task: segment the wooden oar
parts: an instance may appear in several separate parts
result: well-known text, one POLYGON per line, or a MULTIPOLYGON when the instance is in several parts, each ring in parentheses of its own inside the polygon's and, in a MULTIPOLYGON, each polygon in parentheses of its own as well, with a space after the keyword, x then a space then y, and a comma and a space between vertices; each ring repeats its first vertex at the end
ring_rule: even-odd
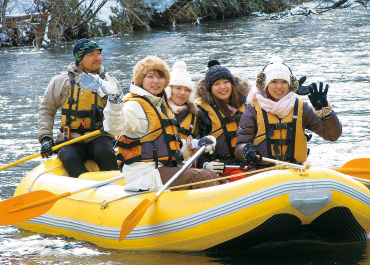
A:
POLYGON ((58 200, 80 192, 86 191, 86 190, 103 186, 117 181, 123 178, 123 175, 101 182, 82 188, 75 190, 59 194, 54 194, 48 191, 42 190, 35 191, 28 193, 16 196, 6 200, 0 202, 0 224, 4 226, 13 224, 34 218, 43 214, 47 212, 54 204, 58 200))
POLYGON ((119 241, 122 241, 137 225, 140 221, 144 215, 146 211, 158 198, 172 183, 175 180, 192 164, 194 160, 204 152, 206 146, 204 145, 198 150, 172 178, 160 189, 157 191, 153 197, 149 199, 145 199, 126 217, 122 224, 121 230, 120 232, 119 241))
MULTIPOLYGON (((102 132, 99 130, 97 130, 92 132, 76 138, 71 140, 52 147, 53 152, 54 151, 61 148, 61 147, 75 143, 79 141, 84 140, 93 136, 100 134, 102 132)), ((19 160, 11 163, 7 165, 0 167, 0 171, 11 167, 27 161, 38 157, 41 156, 41 153, 38 153, 34 154, 19 160)))

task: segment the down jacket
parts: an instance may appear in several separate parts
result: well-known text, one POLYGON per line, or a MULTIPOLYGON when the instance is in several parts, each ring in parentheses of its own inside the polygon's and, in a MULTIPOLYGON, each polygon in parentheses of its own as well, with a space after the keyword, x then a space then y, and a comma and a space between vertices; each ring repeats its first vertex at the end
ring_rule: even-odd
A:
MULTIPOLYGON (((323 120, 318 116, 314 113, 313 109, 309 106, 307 102, 304 102, 303 107, 302 128, 307 129, 317 134, 327 141, 335 141, 341 136, 342 130, 342 126, 337 116, 333 110, 332 113, 332 117, 326 120, 323 120)), ((235 156, 240 160, 245 161, 245 160, 242 154, 243 153, 243 149, 246 144, 252 144, 257 132, 257 125, 256 118, 257 114, 255 108, 249 103, 246 108, 241 117, 240 126, 237 132, 237 140, 235 152, 235 156)), ((266 139, 257 146, 263 157, 267 157, 267 150, 266 139)))
MULTIPOLYGON (((198 107, 198 114, 199 132, 200 138, 201 138, 210 134, 212 127, 212 123, 209 117, 207 112, 202 109, 203 108, 198 107)), ((215 102, 210 92, 206 89, 205 84, 205 79, 203 78, 198 82, 197 87, 197 103, 203 102, 210 105, 215 104, 215 102)), ((235 88, 242 96, 242 100, 245 104, 247 95, 248 95, 251 89, 249 82, 238 77, 234 77, 236 83, 235 88)), ((203 154, 199 159, 198 167, 202 167, 203 163, 211 160, 207 154, 203 154)), ((234 156, 232 153, 232 157, 234 156)))
MULTIPOLYGON (((132 138, 139 138, 145 135, 149 128, 149 122, 145 112, 139 102, 135 101, 128 101, 125 103, 113 104, 108 101, 106 108, 104 110, 104 115, 105 119, 103 123, 104 129, 107 132, 119 138, 122 135, 132 138)), ((156 162, 136 162, 122 167, 122 172, 125 178, 127 184, 125 189, 134 191, 141 190, 159 190, 163 185, 159 171, 156 167, 156 162)), ((140 96, 146 97, 159 111, 164 99, 162 97, 158 97, 137 86, 131 84, 130 88, 130 92, 140 96)), ((164 164, 159 163, 159 167, 164 164)))

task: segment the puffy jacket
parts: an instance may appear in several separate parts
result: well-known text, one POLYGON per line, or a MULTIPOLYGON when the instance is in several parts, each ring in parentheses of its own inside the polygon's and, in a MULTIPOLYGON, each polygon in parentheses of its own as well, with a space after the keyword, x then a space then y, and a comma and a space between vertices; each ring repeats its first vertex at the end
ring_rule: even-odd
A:
MULTIPOLYGON (((331 141, 335 141, 341 136, 342 130, 342 126, 337 116, 333 110, 332 117, 327 120, 323 120, 314 113, 313 109, 309 106, 307 102, 304 102, 303 105, 302 126, 303 130, 307 129, 317 134, 326 140, 331 141)), ((237 144, 235 152, 235 156, 240 160, 244 161, 243 154, 242 156, 243 149, 246 144, 253 144, 257 131, 257 113, 255 107, 250 104, 248 104, 241 118, 239 130, 237 132, 237 144)), ((265 139, 257 146, 263 157, 268 157, 267 147, 265 139)))
MULTIPOLYGON (((198 82, 197 89, 197 98, 196 103, 198 106, 199 128, 199 133, 201 137, 208 135, 217 130, 215 127, 216 121, 211 112, 211 105, 216 105, 211 94, 205 87, 203 78, 198 82)), ((198 167, 202 167, 204 162, 213 160, 216 157, 229 157, 232 161, 234 158, 234 154, 230 154, 229 149, 234 147, 236 139, 225 139, 227 138, 224 134, 221 126, 215 136, 217 140, 216 147, 216 151, 213 155, 204 154, 199 158, 198 167)), ((235 88, 240 95, 242 100, 240 109, 244 110, 244 105, 248 94, 251 89, 249 83, 241 78, 235 77, 236 84, 235 88)), ((239 120, 235 114, 235 121, 230 123, 230 128, 234 128, 234 131, 236 131, 239 123, 239 120)), ((232 137, 235 138, 236 134, 232 137)))
MULTIPOLYGON (((105 119, 103 123, 105 131, 118 137, 122 135, 131 138, 140 138, 147 134, 149 127, 149 122, 144 110, 139 102, 130 100, 124 103, 116 104, 111 104, 109 101, 104 111, 104 115, 105 119)), ((155 190, 161 188, 163 185, 158 169, 156 166, 156 162, 145 162, 139 161, 122 167, 122 172, 125 178, 126 184, 125 190, 155 190)), ((164 99, 151 94, 140 87, 131 84, 130 91, 132 93, 147 98, 161 113, 161 105, 164 104, 164 99)), ((159 163, 160 168, 163 164, 159 163)))

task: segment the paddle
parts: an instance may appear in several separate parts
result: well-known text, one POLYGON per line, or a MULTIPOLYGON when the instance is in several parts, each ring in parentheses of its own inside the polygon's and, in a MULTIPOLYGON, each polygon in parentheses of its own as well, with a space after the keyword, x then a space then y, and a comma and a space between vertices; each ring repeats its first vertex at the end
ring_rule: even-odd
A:
MULTIPOLYGON (((344 174, 350 175, 357 179, 357 178, 361 177, 365 177, 367 174, 369 178, 370 176, 370 158, 358 158, 349 161, 339 168, 331 168, 334 170, 340 172, 344 174)), ((370 181, 366 180, 365 182, 370 183, 370 181)), ((363 181, 363 178, 359 180, 363 181)))
POLYGON ((43 214, 47 212, 54 204, 58 200, 80 192, 86 191, 86 190, 103 186, 117 181, 123 178, 123 175, 104 181, 82 188, 75 190, 66 192, 59 194, 54 194, 48 191, 42 190, 35 191, 16 196, 0 202, 0 224, 4 226, 13 224, 34 218, 43 214))
MULTIPOLYGON (((66 142, 64 142, 60 144, 53 147, 52 148, 53 152, 54 151, 61 148, 61 147, 72 144, 77 142, 91 137, 101 133, 100 129, 92 132, 76 138, 66 142)), ((41 156, 41 153, 37 153, 19 160, 11 163, 7 165, 0 167, 0 171, 11 167, 27 161, 38 157, 41 156)))
POLYGON ((119 238, 119 241, 122 241, 137 225, 140 221, 144 215, 146 211, 158 198, 171 184, 175 180, 192 164, 194 160, 204 152, 206 145, 204 145, 198 150, 172 178, 160 189, 157 191, 153 197, 149 199, 145 199, 126 217, 122 224, 121 230, 119 238))
MULTIPOLYGON (((365 183, 370 184, 370 180, 358 177, 359 176, 370 175, 370 158, 358 158, 349 161, 341 167, 339 168, 331 168, 331 169, 336 171, 347 175, 357 180, 365 183)), ((298 165, 285 162, 271 159, 267 158, 263 158, 263 161, 273 163, 278 163, 296 167, 300 165, 298 165)))
MULTIPOLYGON (((339 168, 331 168, 331 169, 344 174, 351 176, 352 178, 365 183, 370 184, 370 180, 362 178, 360 177, 365 177, 370 178, 370 158, 358 158, 349 161, 339 168)), ((289 163, 283 161, 275 160, 267 158, 262 159, 266 162, 277 164, 278 163, 296 167, 300 165, 298 165, 289 163)), ((237 165, 226 165, 225 168, 231 168, 238 169, 241 167, 237 165)), ((246 169, 247 167, 243 168, 246 169)))

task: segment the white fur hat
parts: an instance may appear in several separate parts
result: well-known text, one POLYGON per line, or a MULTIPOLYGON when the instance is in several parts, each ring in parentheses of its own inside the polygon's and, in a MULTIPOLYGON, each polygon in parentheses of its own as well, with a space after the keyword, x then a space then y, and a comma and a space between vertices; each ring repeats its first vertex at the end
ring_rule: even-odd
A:
POLYGON ((299 85, 299 83, 296 77, 292 73, 289 67, 283 63, 283 61, 280 57, 276 56, 272 57, 269 63, 264 67, 262 71, 258 73, 256 80, 256 87, 260 90, 266 91, 266 89, 269 83, 274 79, 282 79, 287 81, 289 85, 289 89, 294 92, 298 89, 299 85))
MULTIPOLYGON (((185 62, 183 61, 176 61, 173 66, 172 68, 170 81, 169 85, 172 86, 183 86, 188 88, 192 90, 191 91, 189 98, 187 102, 189 103, 193 103, 195 99, 195 93, 194 84, 191 79, 190 75, 187 71, 187 66, 185 62)), ((166 87, 166 91, 168 98, 170 98, 172 94, 171 87, 166 87)))

